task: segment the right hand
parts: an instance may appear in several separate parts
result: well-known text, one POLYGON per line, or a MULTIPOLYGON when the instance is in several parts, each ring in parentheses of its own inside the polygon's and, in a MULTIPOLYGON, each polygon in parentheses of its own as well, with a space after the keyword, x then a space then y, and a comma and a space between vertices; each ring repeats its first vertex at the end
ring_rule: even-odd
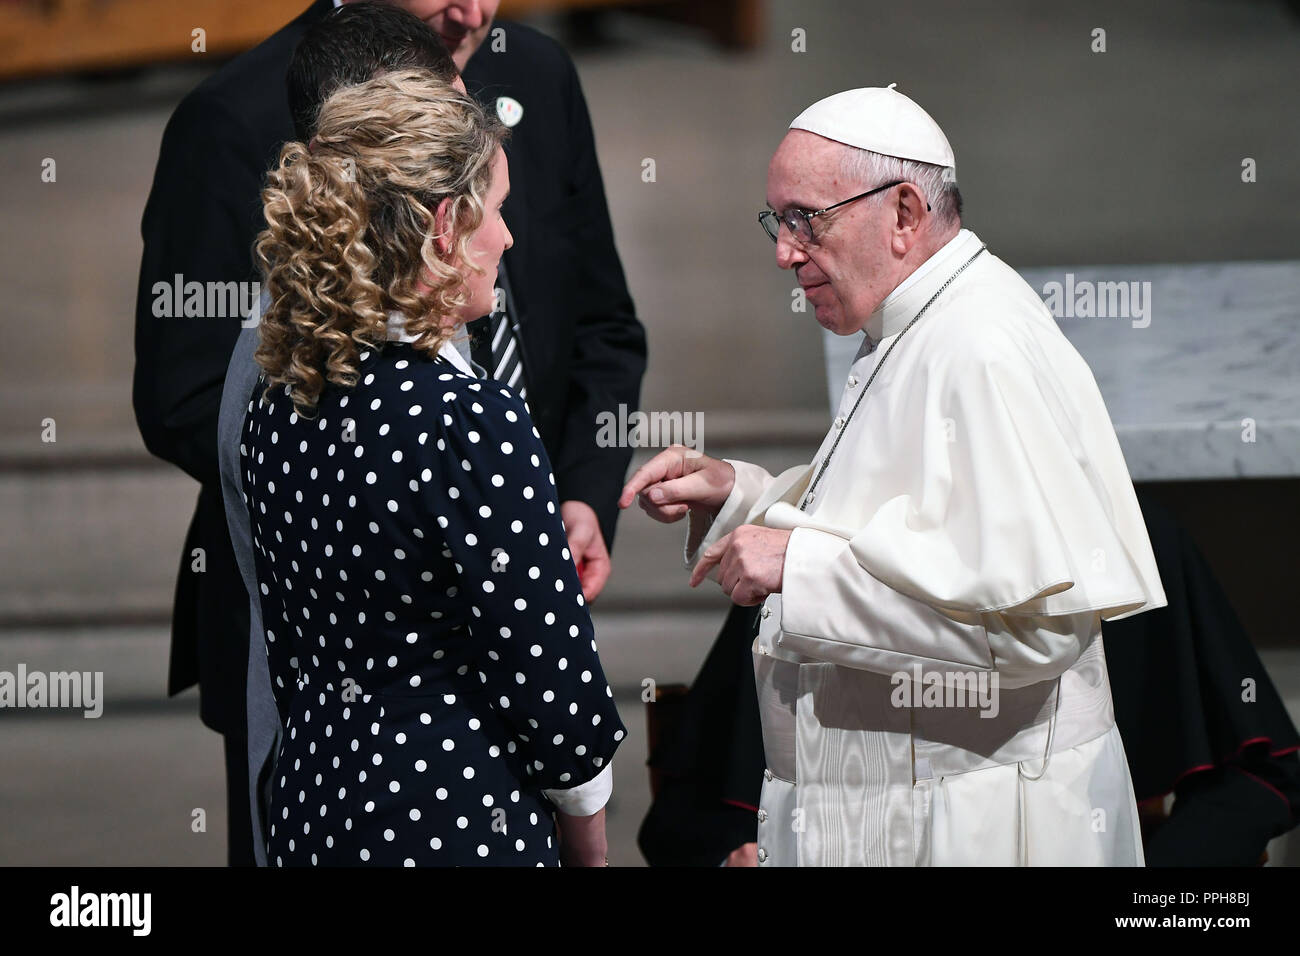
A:
POLYGON ((671 523, 683 518, 693 509, 715 516, 730 494, 735 482, 735 469, 727 462, 707 456, 681 445, 673 445, 658 454, 636 471, 624 488, 619 500, 619 508, 628 508, 635 497, 644 511, 657 521, 671 523))
POLYGON ((572 816, 557 811, 555 817, 559 833, 561 865, 571 867, 602 867, 608 865, 608 847, 605 826, 605 808, 587 816, 572 816))

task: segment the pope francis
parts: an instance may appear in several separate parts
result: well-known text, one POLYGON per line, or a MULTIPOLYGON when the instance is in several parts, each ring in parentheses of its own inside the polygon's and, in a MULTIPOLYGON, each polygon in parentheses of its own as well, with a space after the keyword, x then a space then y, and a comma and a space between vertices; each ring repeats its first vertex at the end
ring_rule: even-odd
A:
POLYGON ((840 335, 865 333, 829 432, 812 462, 774 476, 751 463, 714 459, 675 445, 640 467, 623 491, 622 508, 636 500, 657 521, 688 519, 686 554, 694 585, 712 576, 738 605, 763 604, 753 651, 766 757, 756 853, 760 865, 1143 865, 1140 831, 1123 745, 1114 723, 1100 624, 1166 603, 1123 456, 1094 378, 1034 291, 962 224, 952 148, 930 115, 892 87, 846 91, 817 102, 794 120, 770 163, 763 226, 775 243, 778 266, 793 270, 821 325, 840 335))

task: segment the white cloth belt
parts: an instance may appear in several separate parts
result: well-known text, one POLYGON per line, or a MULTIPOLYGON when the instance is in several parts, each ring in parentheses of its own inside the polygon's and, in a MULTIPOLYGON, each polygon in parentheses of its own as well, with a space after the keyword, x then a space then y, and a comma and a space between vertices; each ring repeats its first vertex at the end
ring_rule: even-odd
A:
POLYGON ((890 699, 896 685, 888 676, 824 664, 800 664, 765 654, 755 655, 756 678, 768 768, 776 778, 800 783, 796 766, 816 765, 816 755, 806 753, 798 760, 798 747, 820 746, 808 734, 798 737, 800 696, 815 725, 853 732, 876 732, 888 763, 896 768, 901 760, 910 764, 913 779, 947 776, 1001 765, 1040 760, 1049 753, 1057 753, 1106 734, 1114 721, 1100 633, 1096 633, 1074 665, 1056 680, 1016 689, 998 689, 996 716, 982 717, 976 707, 895 707, 890 699))

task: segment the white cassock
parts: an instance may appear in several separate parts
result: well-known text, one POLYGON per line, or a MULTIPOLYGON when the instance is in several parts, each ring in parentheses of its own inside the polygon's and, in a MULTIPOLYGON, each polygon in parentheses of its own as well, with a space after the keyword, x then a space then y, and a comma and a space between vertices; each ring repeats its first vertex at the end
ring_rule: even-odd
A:
POLYGON ((688 531, 687 560, 743 523, 791 530, 781 591, 765 601, 753 650, 767 762, 758 829, 760 865, 1143 865, 1135 798, 1113 712, 1099 625, 1167 603, 1125 463, 1094 377, 1032 288, 987 249, 973 261, 898 342, 853 416, 850 411, 897 334, 983 243, 964 229, 885 299, 872 317, 842 395, 836 420, 813 462, 773 476, 755 465, 734 461, 736 485, 711 525, 688 531), (954 706, 953 689, 982 676, 989 694, 978 706, 954 706), (808 486, 838 437, 840 443, 811 497, 808 486))

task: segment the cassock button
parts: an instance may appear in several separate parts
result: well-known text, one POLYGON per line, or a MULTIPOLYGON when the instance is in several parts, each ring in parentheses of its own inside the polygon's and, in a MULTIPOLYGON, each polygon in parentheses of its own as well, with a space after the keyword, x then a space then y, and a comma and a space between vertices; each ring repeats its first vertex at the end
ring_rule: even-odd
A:
POLYGON ((757 817, 759 824, 767 821, 767 815, 764 809, 759 809, 757 812, 757 817))
POLYGON ((858 383, 857 377, 851 375, 848 379, 847 384, 850 389, 855 388, 858 383))
POLYGON ((770 770, 765 768, 764 773, 764 777, 765 781, 771 782, 773 779, 773 775, 770 770))
POLYGON ((843 428, 846 420, 842 417, 837 417, 834 421, 834 426, 837 430, 843 428))
POLYGON ((761 613, 761 617, 765 619, 771 617, 771 608, 765 605, 762 609, 761 613))
POLYGON ((757 851, 757 860, 761 863, 766 862, 768 854, 765 849, 760 847, 757 851))
POLYGON ((809 492, 806 498, 806 502, 811 503, 815 497, 815 493, 809 492))

